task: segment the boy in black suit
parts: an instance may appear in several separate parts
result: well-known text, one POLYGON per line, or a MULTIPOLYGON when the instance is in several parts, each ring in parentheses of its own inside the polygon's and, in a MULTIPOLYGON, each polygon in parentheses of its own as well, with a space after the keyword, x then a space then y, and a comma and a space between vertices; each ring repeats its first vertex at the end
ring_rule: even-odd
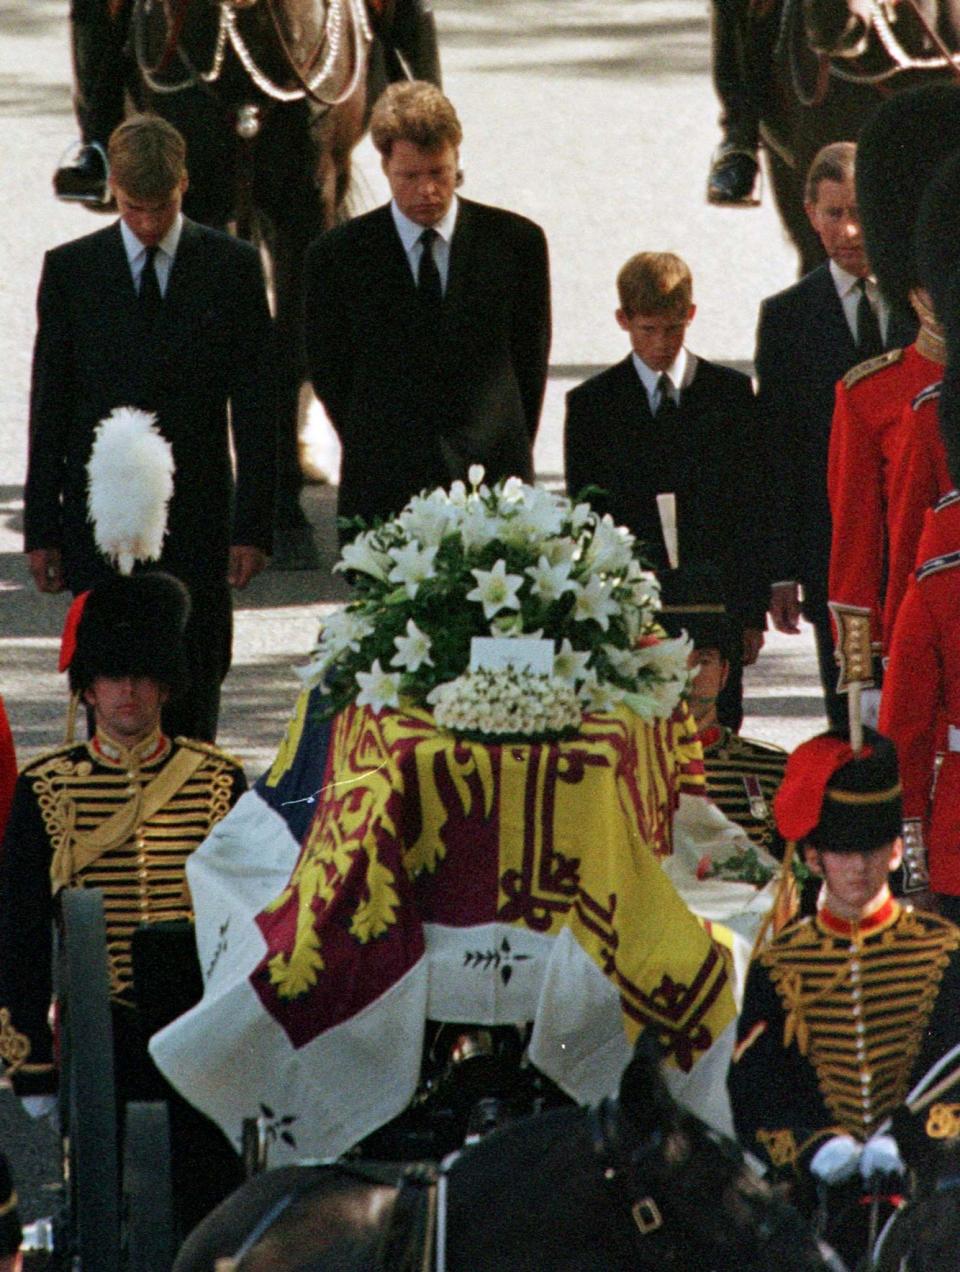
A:
POLYGON ((690 268, 674 254, 645 252, 632 257, 619 272, 617 322, 629 337, 633 352, 624 360, 568 393, 565 432, 566 487, 572 496, 591 485, 605 492, 591 500, 595 508, 627 526, 645 545, 650 562, 660 571, 671 563, 658 511, 657 495, 672 495, 675 507, 678 557, 683 564, 711 563, 717 571, 727 598, 737 654, 718 707, 720 722, 736 730, 742 721, 742 666, 754 663, 762 646, 769 581, 760 547, 766 538, 755 465, 757 422, 753 389, 748 376, 699 358, 683 345, 686 331, 695 314, 690 268))

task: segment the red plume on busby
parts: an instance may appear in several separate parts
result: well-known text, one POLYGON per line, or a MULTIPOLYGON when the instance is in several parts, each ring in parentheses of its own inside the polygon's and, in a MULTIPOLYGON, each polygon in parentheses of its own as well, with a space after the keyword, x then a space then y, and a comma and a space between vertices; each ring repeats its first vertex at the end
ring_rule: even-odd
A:
POLYGON ((947 456, 949 470, 954 484, 960 484, 960 150, 948 159, 924 191, 917 224, 916 255, 920 284, 929 292, 937 318, 943 327, 946 346, 946 361, 938 410, 940 430, 947 456))
POLYGON ((774 799, 774 813, 778 830, 785 840, 805 841, 833 851, 868 851, 895 840, 901 834, 902 814, 901 794, 895 747, 888 739, 865 726, 863 750, 855 756, 846 730, 837 729, 816 736, 798 746, 789 757, 781 785, 774 799))
POLYGON ((960 84, 937 83, 895 94, 886 100, 864 127, 857 141, 856 182, 859 211, 868 259, 887 302, 902 315, 910 316, 909 292, 920 283, 914 249, 914 234, 925 186, 951 154, 960 151, 960 84))

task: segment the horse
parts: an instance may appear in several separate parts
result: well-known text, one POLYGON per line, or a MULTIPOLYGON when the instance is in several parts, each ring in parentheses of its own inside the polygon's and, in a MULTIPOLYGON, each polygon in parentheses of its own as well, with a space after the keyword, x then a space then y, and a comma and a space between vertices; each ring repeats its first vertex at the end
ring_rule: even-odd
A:
POLYGON ((297 425, 305 367, 302 325, 303 261, 308 244, 340 217, 349 188, 351 150, 363 134, 367 109, 367 73, 373 35, 363 0, 135 0, 131 21, 131 40, 136 66, 134 95, 138 105, 164 116, 180 130, 187 142, 190 181, 183 208, 192 219, 257 241, 265 251, 275 306, 279 436, 274 564, 287 568, 312 568, 317 562, 311 531, 298 501, 302 485, 297 446, 297 425))
POLYGON ((453 1272, 597 1272, 712 1270, 718 1272, 822 1272, 844 1266, 814 1240, 797 1213, 749 1169, 739 1148, 676 1104, 668 1092, 652 1047, 642 1037, 620 1083, 619 1095, 592 1109, 564 1107, 522 1119, 495 1130, 437 1169, 377 1167, 344 1159, 333 1165, 286 1167, 252 1177, 194 1230, 180 1251, 173 1272, 267 1272, 437 1268, 453 1272))
POLYGON ((751 3, 742 19, 744 39, 760 109, 760 128, 770 180, 781 219, 800 256, 800 273, 807 272, 824 259, 823 249, 804 212, 804 178, 816 153, 829 142, 856 139, 862 127, 887 96, 932 80, 952 78, 957 72, 949 57, 949 44, 957 48, 960 25, 957 0, 946 0, 942 16, 929 15, 923 8, 937 0, 905 0, 896 9, 873 0, 781 0, 778 5, 751 3))

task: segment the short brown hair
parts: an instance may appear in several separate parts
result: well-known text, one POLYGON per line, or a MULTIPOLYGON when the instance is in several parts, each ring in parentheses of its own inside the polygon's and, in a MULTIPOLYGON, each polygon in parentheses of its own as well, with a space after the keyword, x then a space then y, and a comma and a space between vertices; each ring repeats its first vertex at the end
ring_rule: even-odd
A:
POLYGON ((108 154, 111 178, 124 193, 136 199, 153 200, 168 197, 186 175, 186 143, 177 129, 161 117, 151 114, 133 115, 114 130, 109 139, 108 154))
POLYGON ((804 190, 804 201, 810 204, 816 203, 821 182, 828 180, 839 184, 854 178, 855 169, 856 147, 855 143, 848 141, 838 141, 824 146, 815 156, 807 173, 804 190))
POLYGON ((690 269, 681 257, 669 252, 641 252, 630 258, 617 274, 617 287, 620 306, 627 315, 665 313, 687 314, 692 303, 693 285, 690 269))
POLYGON ((370 118, 370 133, 374 146, 384 158, 389 158, 394 141, 405 141, 430 152, 449 144, 457 149, 462 141, 462 128, 452 104, 435 85, 424 81, 408 81, 391 84, 376 102, 370 118))

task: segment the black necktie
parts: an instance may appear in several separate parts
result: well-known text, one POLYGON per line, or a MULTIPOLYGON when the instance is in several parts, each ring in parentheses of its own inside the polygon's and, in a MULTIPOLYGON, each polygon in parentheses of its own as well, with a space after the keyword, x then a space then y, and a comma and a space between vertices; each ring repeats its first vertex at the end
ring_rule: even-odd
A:
POLYGON ((428 307, 439 309, 442 299, 442 287, 440 273, 434 256, 433 247, 434 242, 439 236, 436 230, 428 227, 420 233, 421 254, 418 267, 417 281, 418 293, 422 303, 428 307))
POLYGON ((140 278, 139 295, 140 302, 146 312, 154 315, 162 305, 163 300, 155 265, 156 254, 158 250, 157 246, 149 246, 146 250, 146 256, 140 278))
POLYGON ((867 279, 860 279, 857 285, 860 291, 860 296, 857 308, 857 355, 863 361, 877 356, 883 352, 883 342, 877 317, 867 293, 867 279))
POLYGON ((672 384, 667 373, 661 373, 657 382, 657 390, 660 398, 654 416, 658 423, 666 423, 675 419, 677 412, 677 404, 672 394, 672 384))

